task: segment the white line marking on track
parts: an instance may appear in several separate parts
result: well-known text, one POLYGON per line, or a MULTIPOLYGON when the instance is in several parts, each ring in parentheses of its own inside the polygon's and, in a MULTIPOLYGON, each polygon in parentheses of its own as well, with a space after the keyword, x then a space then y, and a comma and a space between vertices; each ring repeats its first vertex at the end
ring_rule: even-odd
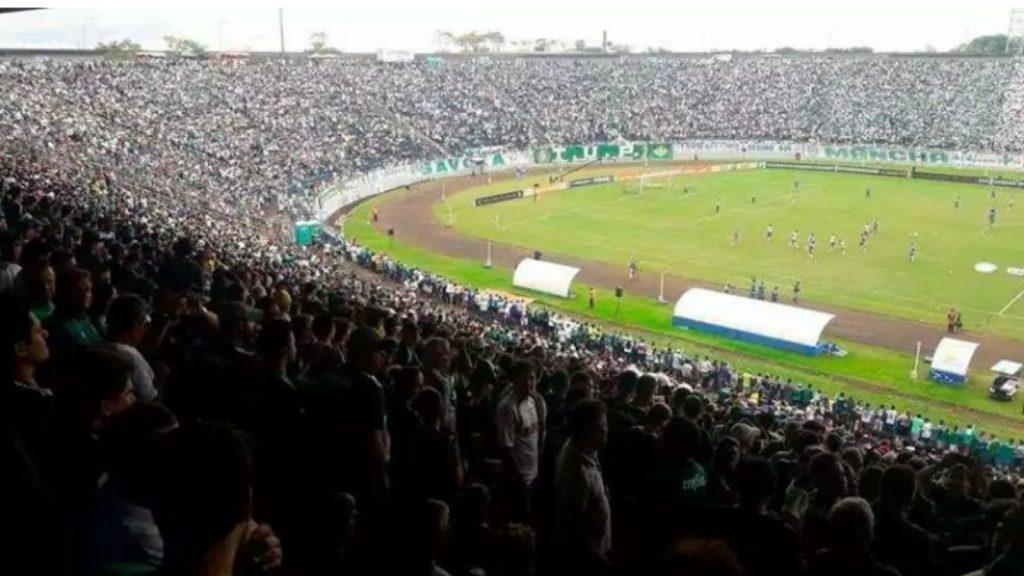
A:
POLYGON ((1024 289, 1008 302, 998 313, 998 315, 1002 316, 1004 312, 1008 309, 1018 300, 1024 295, 1024 289))

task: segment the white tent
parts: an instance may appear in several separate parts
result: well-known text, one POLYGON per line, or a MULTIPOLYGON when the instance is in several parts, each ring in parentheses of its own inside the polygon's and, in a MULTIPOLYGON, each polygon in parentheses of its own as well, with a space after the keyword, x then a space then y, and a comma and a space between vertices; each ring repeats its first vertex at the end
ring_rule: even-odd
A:
POLYGON ((514 286, 566 298, 570 297, 570 284, 581 269, 556 263, 526 258, 520 262, 514 272, 513 279, 514 286))
POLYGON ((1019 375, 1024 365, 1018 362, 1007 360, 1001 360, 989 369, 997 373, 1009 376, 1015 376, 1019 375))
POLYGON ((979 344, 972 342, 951 338, 943 338, 939 343, 933 355, 930 374, 931 378, 936 381, 949 384, 963 384, 966 380, 970 362, 979 344))
POLYGON ((693 288, 684 293, 676 303, 673 320, 674 325, 713 333, 773 347, 811 354, 819 354, 821 334, 834 315, 813 310, 718 292, 700 288, 693 288))

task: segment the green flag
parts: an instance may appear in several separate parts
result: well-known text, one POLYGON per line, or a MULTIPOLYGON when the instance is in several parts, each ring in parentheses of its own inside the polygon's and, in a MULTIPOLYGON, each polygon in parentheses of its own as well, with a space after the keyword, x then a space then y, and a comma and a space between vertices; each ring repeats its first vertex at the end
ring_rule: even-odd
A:
POLYGON ((667 160, 673 158, 673 151, 671 145, 662 143, 650 144, 647 148, 648 158, 652 160, 667 160))

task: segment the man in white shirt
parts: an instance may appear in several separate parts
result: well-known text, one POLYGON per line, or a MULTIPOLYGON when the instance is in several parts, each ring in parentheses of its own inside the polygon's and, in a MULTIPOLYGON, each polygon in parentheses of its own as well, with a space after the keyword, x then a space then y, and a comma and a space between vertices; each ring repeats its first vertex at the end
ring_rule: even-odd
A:
POLYGON ((885 431, 890 434, 894 432, 896 424, 897 416, 897 412, 894 406, 892 406, 887 410, 885 412, 885 431))
POLYGON ((512 392, 499 403, 496 417, 498 446, 501 451, 504 474, 513 504, 511 514, 518 520, 528 520, 531 492, 538 473, 542 421, 540 417, 544 409, 536 404, 543 401, 535 394, 536 376, 534 365, 525 361, 519 361, 511 368, 512 392))
POLYGON ((155 400, 158 394, 154 384, 154 373, 150 365, 137 348, 145 336, 146 324, 148 319, 146 303, 139 297, 133 294, 126 294, 116 298, 111 302, 107 315, 108 342, 104 345, 131 366, 131 383, 134 394, 139 400, 150 401, 155 400))
POLYGON ((930 445, 932 437, 933 427, 932 423, 927 419, 925 419, 922 425, 921 434, 921 439, 926 445, 930 445))

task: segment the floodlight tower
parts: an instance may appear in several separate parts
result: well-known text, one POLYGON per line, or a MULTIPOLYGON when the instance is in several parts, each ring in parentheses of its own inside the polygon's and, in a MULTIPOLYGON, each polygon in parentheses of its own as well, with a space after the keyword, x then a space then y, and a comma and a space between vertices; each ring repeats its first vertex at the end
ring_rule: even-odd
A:
POLYGON ((1011 10, 1007 38, 1006 51, 1008 55, 1019 55, 1024 54, 1024 8, 1015 8, 1011 10))

